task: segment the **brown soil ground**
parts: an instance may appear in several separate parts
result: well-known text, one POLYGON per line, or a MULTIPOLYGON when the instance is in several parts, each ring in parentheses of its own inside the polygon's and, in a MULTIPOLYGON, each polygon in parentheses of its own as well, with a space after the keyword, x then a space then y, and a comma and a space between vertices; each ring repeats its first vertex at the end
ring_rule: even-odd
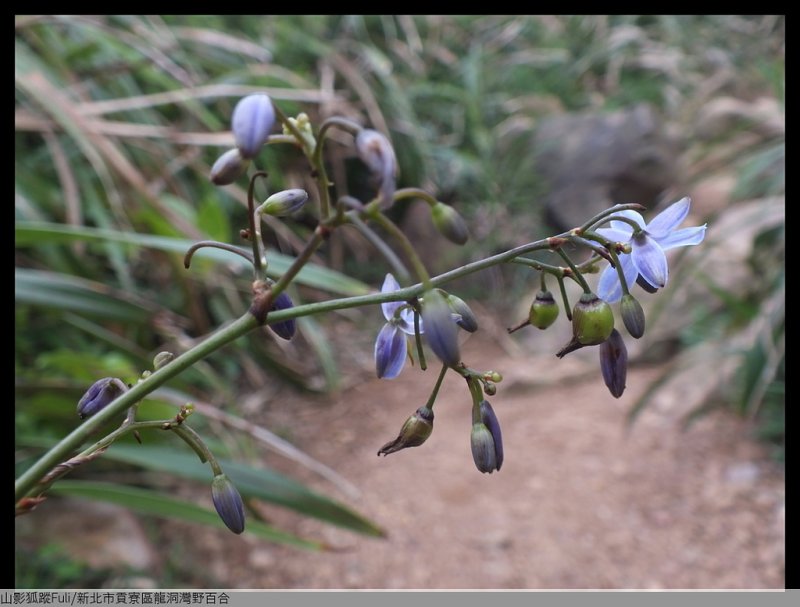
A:
MULTIPOLYGON (((303 480, 352 506, 387 530, 387 539, 370 539, 273 508, 266 508, 269 519, 300 534, 322 539, 336 548, 334 552, 312 553, 238 538, 216 531, 195 538, 213 577, 240 588, 334 589, 759 588, 784 587, 785 489, 783 471, 769 460, 763 447, 752 440, 752 427, 722 410, 705 416, 688 430, 682 430, 673 410, 648 408, 628 431, 624 413, 657 374, 657 368, 631 368, 626 392, 619 401, 610 396, 601 380, 594 352, 582 351, 564 359, 512 356, 498 344, 472 338, 461 352, 473 368, 501 370, 505 377, 492 401, 503 428, 506 460, 500 472, 481 475, 473 465, 469 443, 470 421, 469 397, 460 378, 448 376, 435 406, 435 432, 423 446, 376 458, 380 445, 394 438, 405 418, 426 400, 436 372, 405 368, 403 376, 390 382, 373 380, 325 400, 294 399, 267 425, 292 428, 292 440, 306 452, 340 472, 362 490, 359 499, 349 499, 310 473, 301 474, 303 480)), ((270 455, 268 463, 297 475, 297 467, 270 455)))

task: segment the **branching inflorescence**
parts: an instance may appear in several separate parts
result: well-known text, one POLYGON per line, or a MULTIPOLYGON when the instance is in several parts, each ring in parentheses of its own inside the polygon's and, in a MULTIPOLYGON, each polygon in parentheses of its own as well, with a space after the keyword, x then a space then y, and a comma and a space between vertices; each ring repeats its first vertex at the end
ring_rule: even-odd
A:
POLYGON ((418 198, 428 203, 434 225, 448 240, 464 245, 469 235, 466 223, 456 210, 421 189, 396 187, 398 168, 394 150, 386 135, 339 117, 328 118, 315 130, 305 114, 287 118, 266 94, 256 94, 240 99, 231 118, 236 147, 223 153, 211 168, 210 179, 215 185, 226 185, 243 178, 266 144, 289 143, 306 156, 316 180, 316 228, 287 271, 276 281, 267 278, 268 257, 262 236, 262 216, 285 217, 297 212, 313 199, 304 189, 290 189, 274 193, 258 206, 253 198, 256 179, 269 179, 266 172, 256 171, 249 177, 248 204, 249 225, 240 232, 251 250, 216 241, 199 241, 187 251, 183 264, 189 269, 193 256, 202 248, 215 247, 247 259, 253 265, 252 304, 243 317, 211 334, 204 341, 176 358, 164 351, 155 358, 153 371, 145 371, 134 386, 114 377, 95 381, 77 405, 83 423, 41 458, 15 482, 17 513, 28 512, 40 502, 49 486, 64 474, 102 454, 116 438, 150 428, 173 432, 211 466, 213 502, 224 523, 237 534, 244 530, 244 508, 240 495, 202 438, 186 422, 194 407, 185 404, 174 418, 155 422, 136 420, 137 407, 145 396, 177 374, 247 332, 266 324, 280 339, 291 340, 297 331, 295 318, 344 308, 380 304, 385 321, 374 344, 376 376, 389 380, 400 376, 406 359, 415 352, 420 370, 427 370, 425 343, 442 365, 428 400, 406 420, 396 438, 378 449, 379 456, 422 445, 433 434, 434 404, 447 371, 463 377, 471 400, 471 449, 477 470, 490 473, 502 467, 504 451, 499 420, 487 398, 496 395, 500 372, 472 370, 460 357, 459 331, 476 332, 479 322, 466 302, 442 288, 453 280, 502 263, 524 264, 540 273, 540 289, 530 307, 529 317, 508 332, 530 325, 544 331, 559 317, 559 305, 546 284, 547 276, 557 282, 567 319, 572 323, 572 338, 557 354, 558 358, 583 347, 598 346, 602 378, 612 395, 620 398, 625 388, 627 353, 621 333, 616 330, 611 304, 620 301, 620 313, 627 332, 636 339, 644 335, 645 323, 643 308, 628 290, 636 281, 651 293, 666 286, 669 271, 664 250, 701 243, 706 226, 677 229, 689 212, 690 200, 684 197, 646 224, 635 204, 616 205, 570 231, 512 249, 431 277, 411 243, 385 212, 400 200, 418 198), (387 273, 380 292, 296 306, 285 290, 333 231, 347 224, 362 232, 408 286, 402 287, 393 273, 387 273), (352 134, 355 151, 375 180, 375 198, 367 203, 346 195, 333 202, 322 150, 331 128, 352 134), (95 430, 127 410, 121 426, 76 455, 72 455, 95 430), (579 244, 590 251, 588 258, 576 263, 564 249, 567 244, 579 244), (583 277, 608 262, 596 294, 583 277), (392 248, 369 224, 373 224, 399 247, 412 268, 408 271, 392 248), (537 251, 554 253, 565 265, 554 265, 526 256, 537 251), (564 279, 575 281, 583 292, 571 308, 564 279), (274 133, 276 122, 281 124, 282 133, 274 133))

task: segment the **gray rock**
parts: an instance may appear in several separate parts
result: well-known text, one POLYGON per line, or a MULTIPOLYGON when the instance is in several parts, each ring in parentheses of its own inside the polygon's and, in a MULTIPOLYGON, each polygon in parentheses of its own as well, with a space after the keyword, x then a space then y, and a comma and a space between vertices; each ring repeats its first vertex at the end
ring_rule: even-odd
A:
POLYGON ((537 129, 534 140, 537 151, 536 169, 546 183, 548 192, 545 197, 546 219, 557 229, 566 230, 580 224, 594 214, 617 203, 638 203, 651 208, 659 202, 659 198, 666 189, 677 185, 679 178, 679 143, 670 135, 654 109, 645 103, 630 108, 608 113, 588 113, 560 115, 544 120, 537 129))

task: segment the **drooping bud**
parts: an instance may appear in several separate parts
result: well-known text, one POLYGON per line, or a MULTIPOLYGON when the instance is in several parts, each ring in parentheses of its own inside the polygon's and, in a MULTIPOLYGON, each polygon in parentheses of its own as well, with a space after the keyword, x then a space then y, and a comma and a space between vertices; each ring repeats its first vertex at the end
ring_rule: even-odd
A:
MULTIPOLYGON (((294 318, 280 322, 269 324, 270 328, 280 337, 286 340, 291 340, 296 331, 296 322, 294 318)), ((275 299, 272 303, 271 311, 281 310, 291 308, 295 305, 288 294, 283 290, 275 299)))
POLYGON ((474 421, 471 433, 471 448, 475 465, 481 473, 491 473, 495 470, 500 470, 504 457, 502 438, 499 422, 489 402, 484 400, 479 404, 480 421, 474 421))
POLYGON ((614 319, 613 312, 609 304, 593 293, 583 293, 573 309, 573 335, 580 345, 596 345, 605 341, 610 335, 614 328, 614 319))
POLYGON ((406 448, 419 446, 425 442, 432 433, 434 417, 432 409, 426 406, 422 406, 412 415, 405 421, 397 438, 381 447, 377 454, 386 456, 387 455, 406 448))
POLYGON ((431 348, 443 363, 451 367, 457 366, 461 361, 458 339, 457 326, 452 317, 450 308, 442 295, 437 290, 432 290, 425 293, 422 313, 425 329, 425 336, 431 348))
POLYGON ((245 525, 245 518, 243 502, 240 494, 234 485, 225 474, 220 474, 215 476, 212 482, 212 499, 216 510, 221 519, 232 532, 239 534, 243 532, 245 525))
POLYGON ((252 158, 257 155, 268 138, 275 121, 275 111, 270 97, 265 94, 253 94, 245 97, 239 101, 234 109, 232 117, 232 129, 237 147, 244 158, 252 158))
POLYGON ((626 385, 627 363, 628 358, 625 344, 620 333, 614 328, 610 337, 600 345, 599 351, 600 355, 601 371, 606 385, 611 393, 615 398, 619 398, 624 392, 626 385))
POLYGON ((303 207, 308 198, 307 192, 302 189, 288 189, 272 194, 257 210, 259 213, 272 215, 278 217, 287 216, 297 211, 303 207))
POLYGON ((153 360, 153 369, 157 370, 163 367, 174 359, 174 354, 166 351, 162 351, 155 356, 153 360))
POLYGON ((438 201, 431 209, 431 214, 432 220, 437 230, 445 236, 449 240, 457 244, 462 245, 466 243, 469 237, 469 233, 466 223, 459 213, 451 206, 438 201))
POLYGON ((108 377, 97 381, 93 384, 81 398, 77 406, 77 412, 80 418, 84 419, 97 413, 103 409, 124 392, 124 385, 122 381, 116 378, 108 377))
POLYGON ((621 315, 625 326, 629 334, 633 337, 637 339, 641 338, 645 331, 645 316, 641 304, 629 293, 622 296, 621 303, 621 315))
POLYGON ((460 298, 449 293, 445 295, 445 299, 454 314, 454 319, 458 326, 470 333, 475 332, 478 328, 477 320, 474 314, 467 304, 460 298))
POLYGON ((380 183, 381 208, 385 209, 392 205, 395 188, 395 181, 398 170, 395 154, 392 146, 388 139, 381 133, 372 129, 362 129, 356 137, 355 141, 357 152, 360 158, 367 166, 373 175, 377 177, 380 183))
POLYGON ((531 325, 543 330, 547 328, 553 324, 559 315, 559 308, 551 292, 547 290, 543 290, 538 292, 530 307, 529 320, 531 325))
POLYGON ((210 173, 210 181, 216 185, 227 185, 232 183, 242 175, 244 174, 250 164, 250 160, 242 156, 238 148, 233 148, 220 156, 212 166, 210 173))

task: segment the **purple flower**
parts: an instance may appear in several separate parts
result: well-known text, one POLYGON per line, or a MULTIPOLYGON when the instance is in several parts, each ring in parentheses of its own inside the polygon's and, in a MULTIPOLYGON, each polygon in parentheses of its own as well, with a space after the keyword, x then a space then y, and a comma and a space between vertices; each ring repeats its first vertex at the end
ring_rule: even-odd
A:
MULTIPOLYGON (((704 240, 706 225, 695 227, 676 229, 688 215, 691 202, 690 198, 685 197, 668 207, 646 224, 642 216, 634 211, 620 211, 620 215, 632 220, 642 228, 635 232, 632 226, 624 221, 614 220, 609 223, 611 227, 596 229, 597 233, 610 240, 617 242, 630 243, 632 248, 631 255, 621 255, 619 259, 627 284, 631 287, 639 276, 656 289, 665 287, 668 277, 668 265, 664 251, 677 247, 699 244, 704 240)), ((609 266, 603 271, 598 286, 598 296, 609 303, 617 302, 623 294, 616 269, 609 266)))
MULTIPOLYGON (((376 340, 374 352, 377 376, 381 378, 390 379, 396 378, 401 372, 405 362, 407 354, 406 335, 414 335, 414 311, 403 301, 381 303, 383 314, 387 322, 380 331, 376 340)), ((400 286, 392 274, 387 274, 381 289, 381 293, 389 293, 399 290, 400 286)), ((419 330, 420 334, 424 333, 422 317, 419 321, 419 330)))
POLYGON ((424 294, 423 309, 423 316, 427 330, 426 336, 428 344, 440 360, 445 364, 451 367, 457 366, 461 361, 458 338, 458 326, 449 306, 442 295, 435 289, 424 294))

